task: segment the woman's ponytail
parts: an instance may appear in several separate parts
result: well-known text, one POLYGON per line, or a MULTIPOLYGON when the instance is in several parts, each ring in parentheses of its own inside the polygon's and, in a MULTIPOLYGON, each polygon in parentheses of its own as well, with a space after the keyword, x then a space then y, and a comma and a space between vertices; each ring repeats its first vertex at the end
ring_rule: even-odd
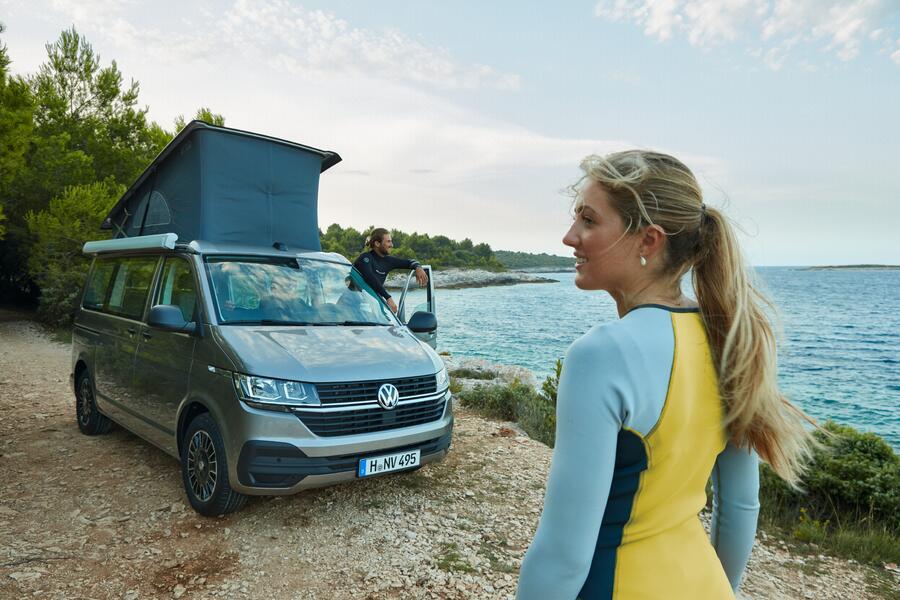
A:
POLYGON ((704 206, 698 233, 698 253, 693 268, 693 282, 718 373, 720 393, 726 409, 725 422, 732 441, 741 446, 750 446, 786 481, 796 486, 812 447, 812 437, 804 424, 812 420, 787 400, 778 387, 776 338, 766 308, 775 313, 775 307, 760 291, 753 281, 743 258, 732 226, 720 211, 704 206))

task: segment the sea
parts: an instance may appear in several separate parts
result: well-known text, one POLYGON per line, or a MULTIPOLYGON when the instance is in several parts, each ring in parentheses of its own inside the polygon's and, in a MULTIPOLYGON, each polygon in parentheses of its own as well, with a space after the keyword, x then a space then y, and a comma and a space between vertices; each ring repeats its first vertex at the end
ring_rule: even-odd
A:
MULTIPOLYGON (((782 334, 779 349, 779 378, 783 391, 798 405, 818 420, 829 419, 880 435, 900 452, 900 270, 811 269, 804 267, 765 267, 757 269, 760 282, 779 308, 782 334)), ((463 289, 437 289, 435 297, 438 322, 438 349, 456 356, 481 358, 496 363, 522 366, 532 371, 540 381, 552 372, 556 360, 563 357, 569 345, 593 326, 617 319, 614 302, 604 292, 586 292, 574 287, 574 272, 538 274, 558 282, 463 289)), ((689 280, 685 281, 686 292, 690 293, 689 280)))

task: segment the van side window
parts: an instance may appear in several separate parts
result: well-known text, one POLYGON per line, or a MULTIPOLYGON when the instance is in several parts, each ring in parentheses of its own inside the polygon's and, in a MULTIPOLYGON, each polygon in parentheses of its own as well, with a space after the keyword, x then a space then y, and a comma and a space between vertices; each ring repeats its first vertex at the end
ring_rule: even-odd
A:
POLYGON ((166 259, 156 299, 155 304, 174 305, 179 307, 186 322, 194 321, 194 310, 196 303, 196 293, 194 281, 189 263, 185 259, 170 257, 166 259))
POLYGON ((104 309, 107 312, 134 319, 140 319, 143 313, 146 300, 154 272, 158 261, 156 257, 135 257, 118 259, 118 268, 114 276, 109 297, 104 309))
POLYGON ((110 283, 111 278, 116 266, 114 259, 101 259, 99 258, 95 260, 85 291, 82 304, 82 308, 93 310, 102 310, 107 291, 110 283))

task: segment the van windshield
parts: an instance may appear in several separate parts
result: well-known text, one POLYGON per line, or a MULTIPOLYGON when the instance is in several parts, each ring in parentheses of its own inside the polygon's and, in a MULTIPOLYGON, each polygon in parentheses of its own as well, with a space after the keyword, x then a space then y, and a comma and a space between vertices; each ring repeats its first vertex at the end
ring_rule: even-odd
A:
POLYGON ((350 265, 306 259, 271 257, 208 256, 205 261, 220 324, 300 325, 396 325, 395 319, 386 306, 350 265))

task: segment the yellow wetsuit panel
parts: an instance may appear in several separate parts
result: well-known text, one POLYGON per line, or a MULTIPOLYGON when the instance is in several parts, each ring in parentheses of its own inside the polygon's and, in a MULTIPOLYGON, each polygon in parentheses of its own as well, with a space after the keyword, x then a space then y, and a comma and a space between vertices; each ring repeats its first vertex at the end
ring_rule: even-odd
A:
POLYGON ((647 468, 642 474, 629 521, 625 525, 616 559, 616 574, 613 598, 658 598, 693 600, 733 598, 731 587, 698 517, 706 501, 705 488, 715 460, 726 444, 722 421, 723 416, 716 375, 702 321, 698 313, 672 313, 675 347, 668 392, 658 423, 643 440, 647 456, 647 468))

